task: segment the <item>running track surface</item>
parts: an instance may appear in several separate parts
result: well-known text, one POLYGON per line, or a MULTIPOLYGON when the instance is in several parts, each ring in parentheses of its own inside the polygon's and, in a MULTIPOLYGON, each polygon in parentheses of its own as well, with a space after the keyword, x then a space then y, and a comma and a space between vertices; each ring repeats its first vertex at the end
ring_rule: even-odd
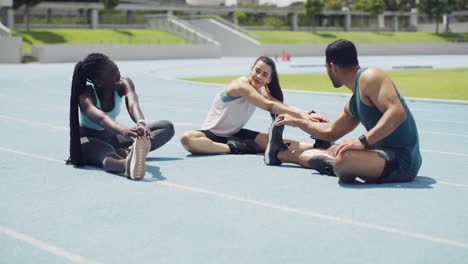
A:
MULTIPOLYGON (((131 77, 136 85, 142 107, 147 119, 167 119, 175 123, 176 135, 167 145, 148 155, 146 180, 137 182, 91 167, 77 169, 63 164, 68 155, 68 106, 73 63, 53 64, 0 65, 0 122, 1 130, 0 153, 0 263, 389 263, 465 263, 468 256, 468 209, 468 149, 468 105, 408 100, 408 104, 416 119, 420 135, 423 165, 415 182, 399 184, 339 184, 336 178, 322 176, 313 171, 293 165, 270 167, 263 165, 263 155, 240 155, 192 156, 180 145, 178 138, 185 130, 199 129, 214 96, 222 86, 177 81, 178 77, 214 76, 247 74, 255 58, 224 58, 220 59, 117 62, 123 75, 131 77)), ((404 66, 430 66, 434 68, 467 67, 468 55, 456 56, 424 56, 360 57, 361 66, 375 66, 385 69, 404 66)), ((342 110, 347 96, 300 92, 285 92, 286 103, 306 109, 313 109, 333 120, 342 110)), ((323 57, 308 57, 278 63, 278 73, 309 72, 324 72, 323 57)), ((258 109, 246 128, 266 132, 270 124, 269 114, 258 109)), ((309 137, 298 129, 286 128, 284 137, 309 142, 309 137)), ((130 126, 131 122, 124 110, 118 120, 130 126)), ((357 137, 365 131, 361 126, 348 137, 357 137)))

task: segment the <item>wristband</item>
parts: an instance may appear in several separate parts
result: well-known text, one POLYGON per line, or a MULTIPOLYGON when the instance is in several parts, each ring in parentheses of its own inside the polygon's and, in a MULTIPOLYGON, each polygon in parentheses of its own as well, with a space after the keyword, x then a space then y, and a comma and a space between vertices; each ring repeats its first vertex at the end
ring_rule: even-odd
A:
POLYGON ((364 134, 359 137, 359 141, 365 146, 365 149, 370 149, 370 146, 367 140, 365 135, 364 134))
POLYGON ((144 126, 146 126, 146 121, 143 119, 141 119, 136 122, 137 125, 142 124, 144 126))

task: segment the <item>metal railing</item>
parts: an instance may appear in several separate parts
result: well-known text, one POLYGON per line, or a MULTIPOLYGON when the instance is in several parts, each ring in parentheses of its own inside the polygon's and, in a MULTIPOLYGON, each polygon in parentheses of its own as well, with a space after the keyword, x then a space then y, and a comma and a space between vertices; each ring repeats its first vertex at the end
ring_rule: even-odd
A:
POLYGON ((178 36, 184 39, 193 43, 210 44, 219 45, 219 43, 209 34, 197 28, 190 24, 171 15, 164 14, 162 15, 149 15, 145 16, 145 20, 146 19, 151 29, 160 30, 168 32, 178 36))
POLYGON ((104 44, 108 45, 111 44, 123 45, 128 44, 133 45, 137 44, 142 45, 153 45, 176 44, 187 44, 191 43, 181 38, 173 37, 120 37, 116 38, 111 38, 92 40, 83 40, 76 43, 79 44, 104 44))

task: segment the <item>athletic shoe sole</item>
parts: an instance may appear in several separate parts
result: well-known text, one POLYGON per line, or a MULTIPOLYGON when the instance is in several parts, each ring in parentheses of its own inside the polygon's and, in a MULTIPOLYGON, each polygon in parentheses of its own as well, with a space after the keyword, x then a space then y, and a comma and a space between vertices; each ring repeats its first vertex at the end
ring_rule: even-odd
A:
POLYGON ((127 158, 127 175, 130 179, 135 180, 140 180, 144 178, 146 171, 146 158, 151 146, 150 140, 147 138, 137 138, 133 144, 132 148, 127 158))
POLYGON ((323 174, 331 176, 335 176, 332 165, 333 163, 334 158, 332 156, 325 154, 317 154, 315 155, 309 159, 308 163, 311 168, 317 171, 321 174, 323 175, 323 174))
MULTIPOLYGON (((275 122, 273 122, 269 130, 268 136, 268 140, 267 145, 264 156, 264 163, 267 165, 280 165, 281 161, 277 158, 277 155, 279 151, 283 144, 282 140, 282 133, 284 129, 284 125, 282 126, 275 126, 275 122), (271 153, 272 151, 272 145, 276 144, 275 140, 279 137, 277 136, 280 135, 281 137, 281 141, 276 143, 280 144, 274 152, 276 153, 271 153)), ((273 148, 275 147, 277 146, 273 146, 273 148)))

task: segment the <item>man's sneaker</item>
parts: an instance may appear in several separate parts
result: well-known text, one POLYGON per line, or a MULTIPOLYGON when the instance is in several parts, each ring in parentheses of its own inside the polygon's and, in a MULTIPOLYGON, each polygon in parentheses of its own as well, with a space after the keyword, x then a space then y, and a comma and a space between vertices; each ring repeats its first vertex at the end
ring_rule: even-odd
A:
POLYGON ((319 172, 320 174, 325 175, 332 176, 336 176, 334 172, 332 164, 334 159, 332 156, 325 154, 316 154, 309 159, 308 162, 311 168, 319 172))
POLYGON ((140 180, 144 178, 146 170, 146 157, 150 149, 151 145, 150 139, 145 137, 141 138, 136 138, 127 156, 126 161, 127 159, 126 166, 126 173, 127 177, 133 180, 140 180))
POLYGON ((314 148, 323 149, 327 149, 331 147, 331 146, 335 144, 334 143, 333 141, 329 141, 317 139, 315 139, 315 141, 314 148))
POLYGON ((284 143, 283 141, 282 134, 284 130, 284 125, 280 126, 275 126, 276 121, 274 121, 271 126, 269 130, 267 147, 266 148, 264 156, 264 161, 266 165, 279 165, 282 163, 277 156, 279 152, 284 150, 288 148, 287 147, 284 143))
MULTIPOLYGON (((331 146, 335 144, 334 143, 333 141, 329 141, 317 139, 313 136, 311 136, 312 139, 316 139, 315 140, 314 148, 323 149, 327 149, 331 146)), ((311 110, 308 114, 317 113, 313 110, 311 110)), ((323 123, 325 122, 326 124, 326 121, 319 121, 323 123)))
POLYGON ((258 147, 254 140, 250 139, 246 139, 242 140, 235 138, 230 138, 226 143, 229 147, 232 154, 254 154, 258 153, 258 147))

